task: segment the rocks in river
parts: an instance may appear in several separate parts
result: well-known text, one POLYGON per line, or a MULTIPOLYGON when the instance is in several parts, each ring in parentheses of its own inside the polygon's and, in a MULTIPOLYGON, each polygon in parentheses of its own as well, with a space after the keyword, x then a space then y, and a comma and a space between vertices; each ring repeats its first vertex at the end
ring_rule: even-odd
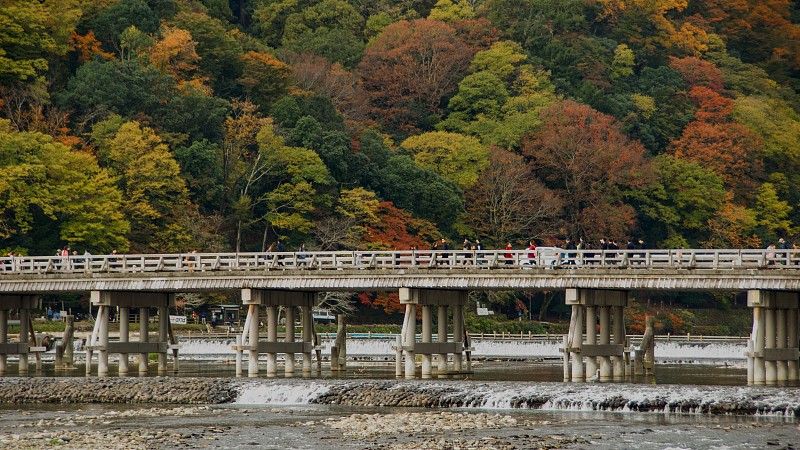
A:
POLYGON ((0 378, 0 403, 164 403, 187 404, 216 404, 230 402, 235 399, 237 392, 233 383, 224 379, 190 378, 41 378, 0 378))
MULTIPOLYGON (((7 450, 17 450, 54 447, 66 449, 99 450, 169 448, 206 446, 208 440, 218 440, 218 427, 207 426, 189 434, 182 429, 155 427, 133 427, 129 425, 150 418, 168 417, 173 419, 208 415, 212 409, 207 406, 183 406, 171 408, 153 408, 112 411, 89 415, 71 413, 68 420, 57 415, 50 419, 12 425, 9 430, 0 431, 0 448, 7 450)), ((225 427, 225 431, 231 427, 225 427)))
MULTIPOLYGON (((369 441, 371 449, 414 450, 490 449, 497 450, 526 448, 547 449, 568 448, 577 443, 588 444, 588 440, 576 436, 530 434, 539 426, 550 423, 524 417, 485 413, 440 411, 438 412, 424 412, 381 414, 353 414, 346 417, 323 420, 320 424, 335 429, 345 438, 363 442, 369 441), (486 432, 498 434, 494 436, 486 432)), ((316 424, 301 424, 306 427, 316 424)))
POLYGON ((395 383, 391 382, 361 382, 331 386, 327 392, 318 396, 312 403, 357 406, 410 407, 440 408, 457 407, 472 407, 481 406, 487 396, 476 391, 464 392, 455 389, 439 388, 429 388, 423 385, 395 383))

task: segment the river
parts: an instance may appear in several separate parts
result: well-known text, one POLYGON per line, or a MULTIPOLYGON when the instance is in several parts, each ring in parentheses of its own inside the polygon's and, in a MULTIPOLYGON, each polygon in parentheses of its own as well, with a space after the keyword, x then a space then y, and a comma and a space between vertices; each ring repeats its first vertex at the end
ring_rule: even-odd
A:
MULTIPOLYGON (((180 378, 193 379, 230 378, 238 394, 232 403, 202 406, 94 404, 0 405, 0 448, 204 448, 227 449, 250 448, 279 449, 526 449, 530 448, 621 449, 800 449, 800 433, 797 416, 800 411, 800 385, 775 386, 747 386, 743 347, 735 344, 696 344, 658 343, 656 377, 640 377, 612 383, 563 383, 556 344, 491 341, 474 344, 481 357, 474 361, 474 373, 451 378, 427 380, 395 380, 390 340, 365 340, 348 342, 348 372, 336 375, 325 369, 314 377, 236 378, 229 339, 183 341, 180 378), (426 404, 436 407, 404 406, 426 404)), ((54 372, 45 361, 43 372, 29 376, 53 376, 81 380, 82 366, 71 372, 54 372)))

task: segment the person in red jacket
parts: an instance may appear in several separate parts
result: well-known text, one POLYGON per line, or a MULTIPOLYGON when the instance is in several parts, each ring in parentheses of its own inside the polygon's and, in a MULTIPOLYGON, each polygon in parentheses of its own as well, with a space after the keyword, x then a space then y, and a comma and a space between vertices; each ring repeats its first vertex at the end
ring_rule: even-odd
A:
POLYGON ((536 263, 536 246, 534 242, 535 241, 530 240, 529 243, 527 258, 528 259, 527 264, 530 264, 535 265, 536 263))

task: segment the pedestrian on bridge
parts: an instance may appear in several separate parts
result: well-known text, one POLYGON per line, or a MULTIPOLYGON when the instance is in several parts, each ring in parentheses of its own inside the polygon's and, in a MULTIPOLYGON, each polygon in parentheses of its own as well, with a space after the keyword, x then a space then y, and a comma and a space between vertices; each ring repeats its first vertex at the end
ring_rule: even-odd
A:
MULTIPOLYGON (((566 252, 566 259, 565 264, 575 264, 575 259, 577 254, 573 252, 566 252)), ((577 248, 574 242, 568 237, 565 240, 565 244, 564 248, 567 250, 576 250, 577 248)))
POLYGON ((301 243, 297 250, 298 255, 297 256, 297 262, 298 266, 303 265, 305 265, 305 258, 306 260, 305 251, 306 253, 305 244, 301 243))
POLYGON ((529 244, 526 264, 532 265, 536 265, 536 246, 534 241, 530 239, 529 244))

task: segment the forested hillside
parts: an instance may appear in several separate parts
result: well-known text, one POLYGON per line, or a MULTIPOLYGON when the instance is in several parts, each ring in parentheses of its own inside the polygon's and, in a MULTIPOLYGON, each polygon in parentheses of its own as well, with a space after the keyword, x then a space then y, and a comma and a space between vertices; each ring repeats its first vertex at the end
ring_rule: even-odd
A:
POLYGON ((262 251, 279 239, 291 250, 304 242, 308 249, 359 249, 428 248, 435 239, 481 239, 487 247, 526 243, 557 244, 567 237, 590 240, 640 238, 657 247, 761 247, 781 236, 792 242, 800 231, 800 2, 783 0, 191 0, 0 0, 0 251, 22 254, 50 254, 66 245, 80 252, 262 251))

